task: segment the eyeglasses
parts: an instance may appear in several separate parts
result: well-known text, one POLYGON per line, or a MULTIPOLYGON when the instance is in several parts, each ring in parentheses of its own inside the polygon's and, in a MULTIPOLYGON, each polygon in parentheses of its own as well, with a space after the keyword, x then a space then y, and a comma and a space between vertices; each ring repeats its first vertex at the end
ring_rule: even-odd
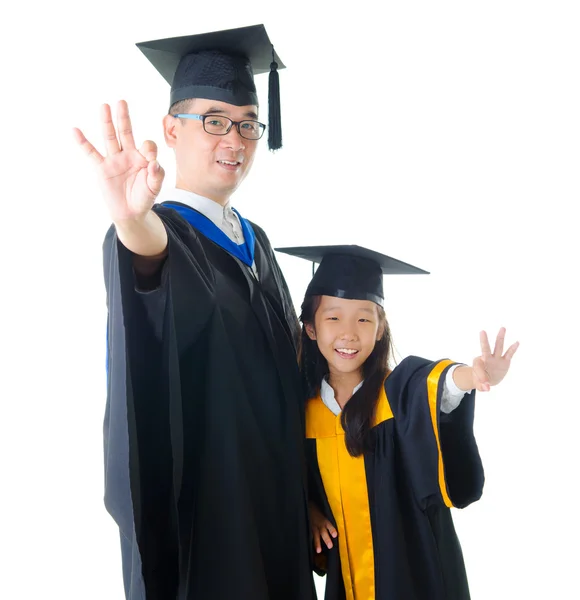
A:
POLYGON ((184 113, 173 115, 175 118, 179 118, 201 120, 205 131, 209 134, 223 136, 229 133, 234 124, 240 136, 246 139, 253 140, 257 140, 261 138, 266 128, 266 125, 257 121, 253 120, 234 121, 227 117, 219 115, 206 115, 184 113))

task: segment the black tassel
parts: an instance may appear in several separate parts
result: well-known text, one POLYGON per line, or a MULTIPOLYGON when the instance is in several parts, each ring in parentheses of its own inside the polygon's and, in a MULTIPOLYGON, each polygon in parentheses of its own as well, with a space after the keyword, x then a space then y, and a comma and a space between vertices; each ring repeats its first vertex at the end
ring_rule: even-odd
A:
POLYGON ((272 55, 273 59, 270 66, 269 83, 269 112, 268 135, 268 145, 270 150, 276 150, 282 147, 281 113, 280 106, 280 99, 279 76, 277 69, 279 65, 275 62, 274 55, 274 49, 272 49, 272 55))

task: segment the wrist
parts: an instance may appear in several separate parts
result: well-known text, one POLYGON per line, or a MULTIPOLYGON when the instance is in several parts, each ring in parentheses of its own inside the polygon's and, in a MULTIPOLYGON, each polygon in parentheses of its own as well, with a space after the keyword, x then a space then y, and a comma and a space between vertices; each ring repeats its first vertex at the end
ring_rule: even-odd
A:
POLYGON ((163 257, 166 252, 168 241, 166 229, 161 219, 153 211, 149 210, 146 214, 135 218, 118 220, 114 222, 115 227, 119 241, 134 254, 145 257, 152 258, 163 257))
POLYGON ((151 210, 146 212, 146 213, 134 216, 114 219, 113 223, 117 231, 132 233, 146 228, 151 222, 151 210))
POLYGON ((456 368, 453 373, 453 378, 454 382, 461 391, 467 392, 471 391, 474 387, 473 383, 474 377, 474 372, 472 367, 465 365, 456 368))

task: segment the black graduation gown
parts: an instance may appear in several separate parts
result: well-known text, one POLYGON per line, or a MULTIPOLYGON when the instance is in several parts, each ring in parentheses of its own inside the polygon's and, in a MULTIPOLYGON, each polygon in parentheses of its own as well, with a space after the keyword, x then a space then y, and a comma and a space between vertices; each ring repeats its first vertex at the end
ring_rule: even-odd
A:
POLYGON ((375 452, 354 458, 347 452, 340 417, 335 416, 323 403, 320 397, 311 399, 306 408, 307 453, 309 462, 310 496, 339 531, 333 548, 329 550, 322 543, 323 553, 315 557, 315 570, 321 575, 326 573, 326 600, 466 600, 470 597, 461 549, 453 525, 449 507, 464 507, 480 498, 483 488, 484 474, 473 432, 474 392, 464 397, 459 407, 449 414, 439 412, 445 375, 453 362, 446 360, 433 363, 419 357, 408 357, 397 366, 387 378, 377 406, 373 430, 375 452))
POLYGON ((173 210, 158 204, 153 208, 162 219, 169 234, 168 254, 157 290, 145 293, 136 290, 131 256, 110 229, 104 243, 104 262, 108 307, 108 393, 104 427, 105 470, 105 505, 120 528, 126 598, 130 600, 248 599, 257 600, 308 600, 316 597, 312 578, 304 458, 304 405, 295 351, 297 321, 284 279, 265 233, 255 225, 255 261, 259 276, 259 283, 244 264, 198 232, 173 210))

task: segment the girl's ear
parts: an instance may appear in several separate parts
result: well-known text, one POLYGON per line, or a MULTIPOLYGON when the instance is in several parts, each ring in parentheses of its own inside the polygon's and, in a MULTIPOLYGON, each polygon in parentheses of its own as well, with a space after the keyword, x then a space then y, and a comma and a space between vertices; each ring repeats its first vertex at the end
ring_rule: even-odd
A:
POLYGON ((381 340, 385 332, 385 322, 381 319, 380 323, 378 328, 376 342, 377 340, 377 342, 381 340))
POLYGON ((304 327, 308 336, 312 341, 316 340, 316 335, 315 330, 312 324, 310 323, 305 323, 304 327))

